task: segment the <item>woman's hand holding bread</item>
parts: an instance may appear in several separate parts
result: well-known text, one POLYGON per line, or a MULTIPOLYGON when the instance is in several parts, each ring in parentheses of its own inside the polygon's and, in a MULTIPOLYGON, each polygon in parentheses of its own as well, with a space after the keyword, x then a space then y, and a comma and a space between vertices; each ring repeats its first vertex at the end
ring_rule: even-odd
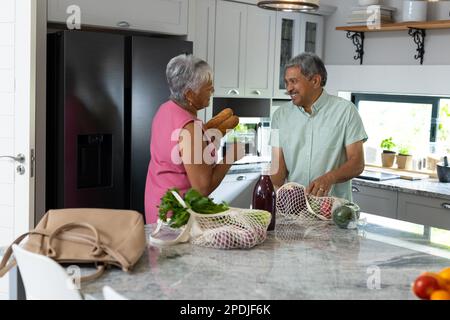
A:
POLYGON ((239 118, 233 114, 233 110, 229 108, 227 108, 222 111, 208 122, 206 124, 206 128, 209 129, 218 129, 224 136, 227 132, 227 130, 231 130, 235 128, 239 123, 239 118))

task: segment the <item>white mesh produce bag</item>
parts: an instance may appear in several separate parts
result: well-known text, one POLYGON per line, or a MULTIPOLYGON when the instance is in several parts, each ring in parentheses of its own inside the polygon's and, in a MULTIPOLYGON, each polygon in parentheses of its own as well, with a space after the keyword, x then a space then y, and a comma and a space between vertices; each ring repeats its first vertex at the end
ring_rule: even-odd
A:
MULTIPOLYGON (((190 216, 189 221, 186 226, 182 227, 181 232, 173 239, 168 239, 160 236, 165 226, 162 221, 158 221, 158 226, 152 234, 150 238, 150 242, 157 245, 172 245, 189 241, 194 244, 200 246, 221 249, 248 249, 264 242, 267 237, 267 229, 271 220, 271 213, 266 211, 234 208, 218 214, 202 214, 194 212, 192 209, 188 209, 190 216)), ((186 207, 184 200, 180 197, 178 193, 174 192, 173 194, 182 205, 186 207)))
POLYGON ((350 202, 346 200, 334 197, 319 197, 308 195, 306 193, 306 188, 300 184, 294 183, 289 183, 282 186, 277 192, 277 201, 276 203, 277 215, 305 220, 319 220, 328 221, 332 219, 332 213, 338 208, 350 202))

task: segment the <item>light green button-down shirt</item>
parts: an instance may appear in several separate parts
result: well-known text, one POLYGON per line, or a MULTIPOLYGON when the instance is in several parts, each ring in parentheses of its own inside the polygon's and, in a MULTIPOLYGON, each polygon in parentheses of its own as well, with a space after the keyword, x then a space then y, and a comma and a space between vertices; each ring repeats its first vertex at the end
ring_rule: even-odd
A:
MULTIPOLYGON (((303 107, 297 107, 291 103, 278 109, 273 115, 272 122, 271 146, 282 148, 288 172, 288 181, 298 183, 306 187, 317 178, 329 172, 338 168, 347 161, 345 147, 359 141, 367 141, 367 136, 360 116, 355 105, 344 99, 330 95, 325 90, 313 106, 311 115, 304 111, 303 107)), ((351 181, 331 186, 330 195, 352 201, 351 181)))

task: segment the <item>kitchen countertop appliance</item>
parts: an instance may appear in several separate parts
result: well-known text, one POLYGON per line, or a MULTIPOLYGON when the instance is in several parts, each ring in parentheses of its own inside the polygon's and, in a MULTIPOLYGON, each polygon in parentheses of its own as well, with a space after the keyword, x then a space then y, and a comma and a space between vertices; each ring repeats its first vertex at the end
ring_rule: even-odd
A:
POLYGON ((262 163, 269 163, 271 160, 271 153, 269 144, 271 125, 270 118, 263 118, 257 117, 253 118, 249 117, 240 117, 240 124, 233 130, 227 133, 221 141, 219 153, 219 159, 223 159, 226 155, 230 147, 230 145, 236 142, 240 142, 245 144, 245 155, 242 159, 235 163, 235 165, 253 164, 262 163))

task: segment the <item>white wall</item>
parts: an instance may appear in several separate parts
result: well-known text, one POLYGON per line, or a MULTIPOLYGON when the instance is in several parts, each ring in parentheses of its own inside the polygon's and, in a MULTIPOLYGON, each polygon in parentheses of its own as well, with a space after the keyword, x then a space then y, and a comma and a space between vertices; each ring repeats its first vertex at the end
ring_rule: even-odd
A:
POLYGON ((450 65, 432 66, 373 66, 327 65, 327 69, 329 77, 328 83, 326 88, 329 93, 336 94, 340 91, 401 94, 420 95, 450 96, 450 65))
MULTIPOLYGON (((0 155, 14 155, 14 75, 15 35, 14 31, 15 27, 15 0, 1 0, 0 3, 0 155)), ((14 224, 14 163, 6 160, 0 160, 0 246, 4 246, 12 241, 14 224)), ((8 296, 9 278, 5 276, 0 282, 0 299, 6 299, 8 296)))
MULTIPOLYGON (((413 58, 416 52, 416 46, 406 30, 397 32, 378 32, 366 33, 364 63, 364 65, 419 65, 418 61, 413 58)), ((350 40, 346 38, 346 32, 334 30, 338 26, 345 26, 347 18, 351 11, 351 7, 359 5, 357 0, 320 0, 324 4, 334 5, 338 7, 337 11, 331 16, 326 18, 325 39, 325 63, 331 65, 356 65, 360 62, 352 59, 355 54, 355 48, 350 40)), ((445 65, 450 64, 450 29, 444 30, 427 30, 427 34, 425 44, 425 56, 424 65, 445 65)), ((402 0, 382 0, 384 4, 397 8, 397 20, 401 21, 402 5, 402 0)))

